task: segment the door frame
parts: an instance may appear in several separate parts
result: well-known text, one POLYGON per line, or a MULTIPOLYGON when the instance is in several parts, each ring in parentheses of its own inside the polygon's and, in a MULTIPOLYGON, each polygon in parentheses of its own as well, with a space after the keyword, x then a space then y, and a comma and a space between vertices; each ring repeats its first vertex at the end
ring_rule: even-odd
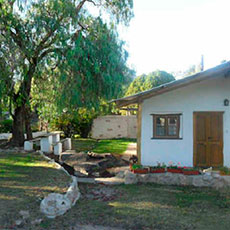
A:
MULTIPOLYGON (((195 167, 197 162, 197 158, 196 145, 196 121, 197 123, 196 115, 199 114, 213 114, 215 113, 222 114, 222 117, 225 112, 223 111, 194 111, 193 114, 193 166, 195 167)), ((222 164, 223 166, 224 151, 223 153, 224 139, 224 120, 222 120, 222 164)))

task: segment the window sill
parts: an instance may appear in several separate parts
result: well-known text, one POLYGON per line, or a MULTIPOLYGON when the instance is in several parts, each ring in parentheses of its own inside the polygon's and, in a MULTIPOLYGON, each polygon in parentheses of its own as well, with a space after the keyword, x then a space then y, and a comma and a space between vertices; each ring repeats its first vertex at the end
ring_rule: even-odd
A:
POLYGON ((171 138, 165 137, 159 138, 153 137, 150 139, 155 140, 181 140, 184 138, 171 138))

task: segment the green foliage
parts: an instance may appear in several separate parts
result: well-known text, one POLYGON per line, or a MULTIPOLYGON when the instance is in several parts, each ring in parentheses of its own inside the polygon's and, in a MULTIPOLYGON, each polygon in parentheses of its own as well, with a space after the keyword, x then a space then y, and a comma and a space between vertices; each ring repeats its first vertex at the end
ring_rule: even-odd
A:
POLYGON ((148 74, 149 75, 144 74, 134 79, 132 83, 130 85, 126 93, 126 96, 132 95, 137 93, 151 89, 158 86, 175 80, 175 78, 170 74, 164 71, 160 71, 158 70, 148 74))
POLYGON ((134 164, 132 166, 132 170, 141 169, 144 167, 142 165, 134 164))
POLYGON ((230 175, 230 168, 229 168, 225 166, 221 167, 218 168, 218 170, 222 173, 220 174, 226 175, 230 175))
POLYGON ((8 119, 6 120, 0 121, 0 133, 10 133, 12 132, 13 122, 12 120, 8 119))
MULTIPOLYGON (((121 93, 124 84, 129 81, 130 70, 125 65, 127 54, 123 49, 123 43, 119 41, 116 32, 116 24, 122 22, 127 25, 133 14, 132 8, 133 4, 133 0, 96 0, 92 1, 88 0, 46 0, 30 1, 26 2, 18 1, 18 5, 14 4, 17 1, 0 0, 0 68, 4 70, 0 72, 0 107, 3 102, 1 98, 6 97, 4 104, 8 105, 12 111, 23 111, 27 108, 31 109, 31 107, 38 108, 40 115, 49 122, 49 121, 55 117, 57 112, 63 112, 63 109, 71 110, 80 107, 86 107, 90 108, 98 106, 101 99, 108 99, 115 95, 121 93), (88 10, 91 7, 100 12, 99 17, 92 16, 88 10), (36 93, 41 93, 42 99, 39 98, 36 93), (106 18, 106 24, 102 19, 106 18)), ((21 125, 14 128, 22 128, 21 125)))
POLYGON ((88 32, 80 33, 72 49, 69 49, 66 54, 68 58, 59 66, 60 72, 60 79, 61 85, 60 94, 59 107, 63 108, 67 107, 69 108, 78 106, 79 107, 98 108, 101 100, 109 100, 115 97, 118 97, 122 95, 124 87, 128 85, 131 81, 131 76, 133 73, 126 65, 127 54, 125 50, 123 50, 123 42, 119 41, 118 37, 114 30, 108 27, 106 23, 105 25, 100 18, 93 20, 91 17, 86 20, 89 27, 88 32))
POLYGON ((91 127, 93 120, 96 116, 96 115, 95 111, 90 110, 92 111, 83 108, 70 113, 63 113, 55 119, 52 120, 51 124, 51 128, 55 130, 61 130, 63 131, 65 136, 67 137, 71 137, 76 134, 78 134, 82 137, 84 138, 88 137, 91 127))

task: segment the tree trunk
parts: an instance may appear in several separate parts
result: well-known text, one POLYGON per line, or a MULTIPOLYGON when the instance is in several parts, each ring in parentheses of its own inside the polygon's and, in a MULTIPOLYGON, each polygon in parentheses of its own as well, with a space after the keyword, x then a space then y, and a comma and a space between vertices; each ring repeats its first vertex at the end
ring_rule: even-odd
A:
POLYGON ((24 135, 24 130, 25 118, 24 113, 25 111, 24 106, 18 106, 15 110, 13 120, 13 127, 12 138, 11 142, 12 144, 13 145, 18 147, 23 146, 25 138, 24 135))
POLYGON ((30 108, 26 107, 25 112, 25 127, 27 138, 27 140, 29 140, 33 139, 31 125, 31 113, 30 108))
POLYGON ((27 74, 20 87, 18 92, 15 96, 14 99, 15 109, 13 119, 13 123, 12 142, 11 140, 12 145, 17 146, 23 146, 25 138, 24 133, 25 129, 25 125, 26 123, 26 128, 27 134, 29 138, 33 135, 32 134, 30 126, 30 117, 27 121, 27 112, 28 108, 26 104, 28 102, 29 102, 31 87, 32 78, 35 71, 36 63, 36 59, 33 59, 34 63, 32 64, 31 65, 27 74), (18 99, 21 98, 21 101, 19 106, 18 104, 18 99))

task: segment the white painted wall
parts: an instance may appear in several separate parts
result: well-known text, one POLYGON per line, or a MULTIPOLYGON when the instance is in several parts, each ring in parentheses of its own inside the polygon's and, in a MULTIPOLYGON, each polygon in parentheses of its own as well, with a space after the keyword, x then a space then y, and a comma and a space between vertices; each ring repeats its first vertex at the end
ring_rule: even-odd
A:
POLYGON ((224 111, 224 149, 223 147, 224 155, 224 166, 230 166, 230 106, 226 107, 223 103, 226 98, 230 100, 230 78, 220 77, 198 83, 147 99, 143 101, 142 118, 141 157, 141 163, 144 165, 155 165, 159 162, 167 164, 171 161, 177 164, 179 161, 182 166, 193 166, 193 112, 198 111, 224 111), (151 139, 153 134, 153 120, 151 115, 149 115, 155 113, 182 113, 182 140, 161 140, 151 139))
POLYGON ((112 115, 109 115, 105 116, 100 116, 95 119, 94 119, 91 132, 92 134, 92 138, 97 139, 102 139, 123 138, 136 138, 137 134, 137 117, 132 115, 128 116, 112 115))

